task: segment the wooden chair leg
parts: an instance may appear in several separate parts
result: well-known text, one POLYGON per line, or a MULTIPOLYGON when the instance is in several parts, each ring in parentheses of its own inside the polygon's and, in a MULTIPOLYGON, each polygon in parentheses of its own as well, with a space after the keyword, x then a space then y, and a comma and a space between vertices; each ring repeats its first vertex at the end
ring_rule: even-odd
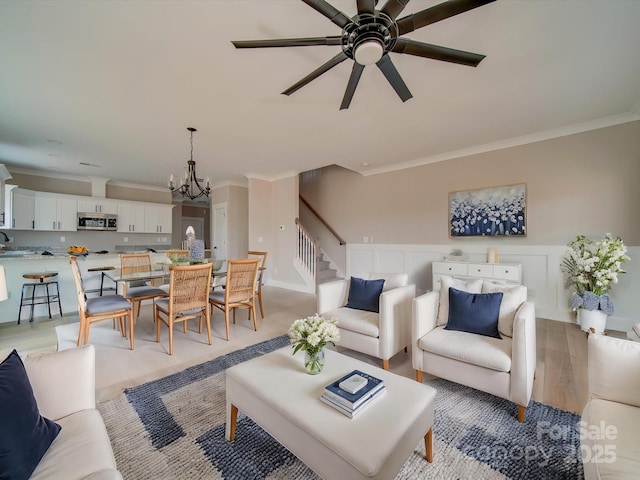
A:
POLYGON ((205 313, 206 328, 207 328, 208 341, 209 345, 212 345, 212 334, 210 316, 208 309, 205 313))
POLYGON ((262 299, 261 293, 258 294, 258 299, 260 310, 261 318, 264 319, 264 313, 262 299))
POLYGON ((84 337, 85 321, 81 319, 80 322, 78 337, 77 341, 77 345, 78 347, 82 345, 82 341, 84 337))
MULTIPOLYGON (((130 310, 127 316, 128 316, 129 329, 130 343, 130 349, 134 351, 134 321, 133 312, 134 311, 130 310)), ((122 320, 124 320, 124 317, 121 317, 122 320)))
POLYGON ((426 453, 425 457, 428 462, 431 463, 433 462, 433 432, 431 427, 424 438, 425 444, 425 453, 426 453))
POLYGON ((173 319, 170 318, 169 321, 169 355, 172 355, 173 353, 173 319))
POLYGON ((230 339, 230 330, 229 311, 227 307, 225 310, 225 317, 226 329, 227 341, 231 340, 230 339))
POLYGON ((160 325, 161 323, 159 314, 156 314, 156 342, 160 343, 160 325))
POLYGON ((517 406, 518 412, 518 420, 520 423, 524 423, 526 418, 526 407, 519 405, 517 406))
POLYGON ((254 331, 257 331, 258 329, 257 318, 255 306, 255 301, 252 301, 252 303, 249 307, 251 314, 252 312, 254 327, 254 331))
POLYGON ((418 383, 422 383, 423 373, 422 371, 418 370, 416 370, 416 380, 418 383))

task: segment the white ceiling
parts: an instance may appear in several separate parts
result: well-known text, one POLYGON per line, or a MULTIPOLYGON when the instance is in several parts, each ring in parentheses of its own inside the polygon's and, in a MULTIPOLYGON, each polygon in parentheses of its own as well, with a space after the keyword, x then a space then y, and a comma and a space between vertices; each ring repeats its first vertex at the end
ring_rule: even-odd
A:
MULTIPOLYGON (((640 119, 640 0, 501 0, 409 33, 406 38, 487 55, 476 69, 407 55, 391 54, 391 58, 414 97, 403 104, 376 66, 365 68, 349 110, 338 110, 353 63, 348 59, 289 97, 280 93, 339 52, 336 46, 236 50, 230 40, 263 39, 339 35, 341 29, 300 0, 118 1, 0 1, 0 163, 16 167, 160 186, 165 185, 169 174, 182 175, 189 157, 189 125, 199 129, 194 138, 194 158, 199 176, 210 175, 216 184, 245 181, 247 176, 274 178, 335 163, 368 174, 429 162, 623 122, 640 119)), ((424 10, 440 1, 412 0, 400 16, 424 10)), ((329 0, 349 17, 356 13, 355 0, 329 0)))

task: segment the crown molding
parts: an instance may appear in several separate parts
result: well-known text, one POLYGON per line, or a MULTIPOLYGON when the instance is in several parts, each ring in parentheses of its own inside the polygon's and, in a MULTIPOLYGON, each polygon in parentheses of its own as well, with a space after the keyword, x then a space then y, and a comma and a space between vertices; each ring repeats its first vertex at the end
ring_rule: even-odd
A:
POLYGON ((255 173, 249 173, 244 175, 248 179, 254 179, 272 182, 281 180, 293 177, 299 174, 300 172, 292 170, 288 170, 274 175, 263 175, 255 173))

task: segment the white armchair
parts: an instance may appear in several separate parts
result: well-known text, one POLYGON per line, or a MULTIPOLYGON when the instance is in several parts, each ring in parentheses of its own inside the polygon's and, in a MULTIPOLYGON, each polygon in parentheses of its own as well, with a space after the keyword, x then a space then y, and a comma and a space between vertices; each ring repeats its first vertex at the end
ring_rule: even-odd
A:
POLYGON ((590 334, 588 341, 588 378, 589 400, 584 409, 580 426, 581 448, 585 480, 606 478, 627 479, 637 479, 640 471, 640 386, 640 343, 599 335, 590 334))
MULTIPOLYGON (((441 291, 432 291, 413 299, 412 330, 412 364, 416 372, 416 381, 421 382, 423 372, 458 383, 510 400, 518 405, 518 420, 524 423, 527 406, 531 397, 536 365, 536 331, 534 306, 531 302, 511 303, 511 311, 504 315, 501 305, 500 324, 511 337, 500 332, 500 338, 447 329, 438 318, 441 291)), ((524 288, 524 299, 526 299, 526 288, 521 286, 519 293, 520 297, 524 288)), ((503 286, 507 290, 511 287, 503 286)))
POLYGON ((370 273, 368 279, 385 279, 385 284, 379 299, 379 313, 355 309, 346 307, 349 297, 350 279, 329 282, 318 285, 318 313, 326 318, 337 318, 340 332, 339 346, 363 353, 381 359, 385 370, 389 370, 389 359, 401 350, 406 349, 410 341, 411 327, 411 303, 415 295, 415 284, 408 285, 408 274, 384 274, 370 273))

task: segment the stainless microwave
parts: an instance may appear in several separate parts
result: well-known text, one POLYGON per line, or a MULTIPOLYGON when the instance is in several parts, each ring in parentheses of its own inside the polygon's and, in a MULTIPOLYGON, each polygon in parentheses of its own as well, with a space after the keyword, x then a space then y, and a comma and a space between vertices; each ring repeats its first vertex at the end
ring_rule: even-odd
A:
POLYGON ((82 213, 78 213, 77 229, 82 230, 117 231, 117 217, 115 214, 93 213, 82 213))

